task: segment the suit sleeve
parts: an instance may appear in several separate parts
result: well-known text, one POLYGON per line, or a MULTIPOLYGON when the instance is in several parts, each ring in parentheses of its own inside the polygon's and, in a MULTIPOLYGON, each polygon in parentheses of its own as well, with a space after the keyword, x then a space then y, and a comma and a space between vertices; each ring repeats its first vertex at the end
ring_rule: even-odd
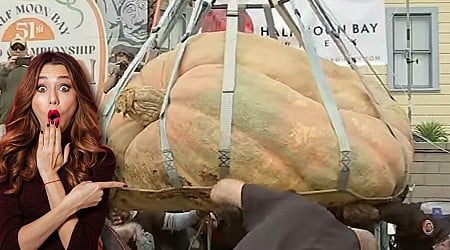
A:
POLYGON ((396 224, 398 231, 406 232, 410 234, 417 235, 423 235, 422 228, 422 224, 424 220, 429 219, 429 216, 425 215, 423 211, 420 210, 420 203, 403 204, 400 201, 396 202, 392 202, 387 204, 383 204, 377 207, 380 213, 380 219, 389 223, 396 224))
POLYGON ((285 192, 279 192, 268 189, 257 185, 251 184, 245 184, 242 189, 241 201, 243 213, 244 221, 244 227, 248 232, 259 223, 272 212, 273 208, 279 204, 280 202, 293 196, 302 201, 302 197, 293 193, 285 192))
MULTIPOLYGON (((97 249, 98 243, 102 229, 104 225, 108 210, 109 189, 105 189, 101 202, 97 206, 81 210, 77 212, 78 222, 74 229, 68 248, 69 250, 90 249, 97 249)), ((105 159, 100 163, 95 166, 92 172, 92 182, 111 181, 113 176, 116 165, 116 161, 114 155, 110 149, 107 149, 107 153, 105 159)))

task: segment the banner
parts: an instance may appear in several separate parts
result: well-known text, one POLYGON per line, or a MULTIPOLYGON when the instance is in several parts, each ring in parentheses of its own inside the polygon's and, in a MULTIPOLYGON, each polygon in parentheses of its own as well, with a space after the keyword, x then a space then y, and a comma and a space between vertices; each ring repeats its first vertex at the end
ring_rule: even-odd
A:
POLYGON ((120 50, 136 55, 139 50, 148 38, 148 31, 149 27, 148 20, 148 0, 95 0, 102 14, 106 31, 106 35, 108 46, 109 55, 116 53, 120 50))
MULTIPOLYGON (((358 65, 364 65, 363 59, 352 44, 344 37, 343 30, 352 39, 354 39, 359 49, 369 62, 374 65, 387 65, 387 59, 386 30, 385 27, 385 8, 383 0, 321 0, 320 2, 327 7, 342 27, 338 32, 341 33, 341 37, 349 51, 351 56, 355 58, 358 65)), ((330 36, 326 34, 326 30, 306 0, 291 0, 284 4, 296 22, 297 20, 293 13, 292 3, 296 5, 301 14, 302 20, 313 39, 319 55, 336 63, 342 65, 347 65, 346 60, 338 49, 330 36)), ((299 47, 298 42, 282 18, 275 9, 272 9, 278 40, 289 46, 299 47)), ((254 33, 264 36, 269 36, 269 31, 263 9, 246 9, 253 22, 254 33)), ((267 4, 268 0, 251 0, 251 4, 267 4)), ((227 2, 226 0, 218 0, 215 4, 223 4, 227 2)), ((242 0, 237 2, 244 3, 250 2, 242 0)))
MULTIPOLYGON (((93 80, 97 83, 101 83, 105 80, 107 60, 107 52, 104 28, 102 18, 94 0, 73 1, 51 0, 23 0, 19 1, 0 1, 0 61, 7 61, 7 50, 12 39, 16 37, 26 38, 30 54, 35 55, 48 51, 58 51, 67 53, 82 61, 88 70, 93 80)), ((93 85, 94 90, 96 85, 93 85)))

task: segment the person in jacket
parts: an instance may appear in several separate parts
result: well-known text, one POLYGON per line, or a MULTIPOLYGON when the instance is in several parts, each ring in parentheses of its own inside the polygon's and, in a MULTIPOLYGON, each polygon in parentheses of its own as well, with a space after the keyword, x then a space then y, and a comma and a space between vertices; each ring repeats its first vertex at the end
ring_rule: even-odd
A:
POLYGON ((11 41, 7 52, 8 56, 8 60, 0 64, 0 133, 0 138, 4 133, 4 125, 6 117, 10 109, 12 103, 19 83, 22 79, 27 69, 27 66, 31 58, 28 53, 27 44, 26 40, 20 38, 16 38, 11 41))
POLYGON ((242 209, 243 225, 247 233, 238 243, 234 250, 250 249, 293 250, 305 250, 309 249, 324 250, 374 250, 378 249, 375 237, 369 231, 350 228, 338 221, 331 212, 319 204, 306 199, 298 194, 290 192, 279 192, 260 186, 233 179, 223 179, 212 188, 210 196, 213 202, 224 205, 230 205, 242 209))
POLYGON ((193 226, 201 220, 196 210, 181 212, 147 211, 146 212, 132 211, 119 213, 116 209, 113 209, 110 214, 110 218, 112 225, 112 227, 121 238, 123 242, 135 244, 139 250, 139 247, 142 243, 138 240, 147 237, 152 239, 148 241, 153 242, 153 248, 157 250, 169 248, 175 250, 179 249, 182 250, 189 248, 190 241, 187 234, 187 229, 193 226))
POLYGON ((87 250, 96 249, 100 243, 100 236, 108 210, 108 188, 123 187, 124 183, 111 181, 116 165, 114 154, 108 147, 102 144, 101 133, 95 101, 89 85, 88 79, 77 60, 70 55, 59 52, 46 52, 36 56, 31 62, 25 75, 17 89, 17 93, 6 121, 6 133, 0 141, 0 207, 0 249, 10 250, 19 249, 82 249, 87 250))
POLYGON ((440 215, 426 214, 421 208, 423 202, 409 203, 403 203, 401 200, 378 205, 377 208, 379 212, 379 219, 387 222, 396 225, 396 233, 395 238, 398 250, 430 250, 434 249, 446 250, 450 250, 450 216, 446 215, 438 216, 440 215))
POLYGON ((134 54, 130 50, 123 46, 119 45, 113 49, 113 63, 110 63, 108 69, 108 78, 106 83, 102 90, 105 95, 112 89, 116 86, 119 80, 123 75, 126 69, 132 61, 134 57, 134 54))

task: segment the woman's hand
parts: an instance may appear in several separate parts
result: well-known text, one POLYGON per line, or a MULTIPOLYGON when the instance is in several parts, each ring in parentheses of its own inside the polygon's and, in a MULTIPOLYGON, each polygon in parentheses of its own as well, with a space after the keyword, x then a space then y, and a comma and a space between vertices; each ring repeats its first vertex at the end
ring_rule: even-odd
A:
POLYGON ((103 194, 103 190, 107 188, 121 188, 127 185, 122 182, 117 182, 113 181, 107 182, 98 182, 84 181, 79 184, 73 188, 69 194, 65 197, 63 201, 69 204, 78 211, 78 210, 82 209, 96 206, 102 199, 103 194))
POLYGON ((40 134, 39 138, 38 147, 36 155, 37 167, 40 174, 44 182, 52 181, 56 178, 59 178, 57 172, 68 160, 70 148, 69 144, 66 145, 64 149, 64 155, 62 151, 61 140, 61 130, 53 123, 47 126, 40 134))

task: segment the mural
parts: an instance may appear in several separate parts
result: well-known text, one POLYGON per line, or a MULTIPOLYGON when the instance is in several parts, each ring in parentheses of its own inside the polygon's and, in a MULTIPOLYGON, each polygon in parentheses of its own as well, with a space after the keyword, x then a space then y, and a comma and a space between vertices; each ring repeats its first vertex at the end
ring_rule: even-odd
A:
POLYGON ((119 52, 126 52, 135 55, 148 37, 148 12, 147 8, 148 4, 148 0, 96 0, 98 6, 103 16, 107 40, 109 51, 111 56, 119 52))
POLYGON ((103 83, 106 75, 107 55, 107 45, 105 39, 105 31, 101 15, 94 0, 23 0, 19 1, 0 1, 0 61, 7 61, 7 52, 11 40, 17 37, 27 41, 30 54, 35 55, 48 51, 58 51, 67 53, 78 59, 83 65, 88 73, 90 73, 93 90, 96 91, 96 86, 103 83))

